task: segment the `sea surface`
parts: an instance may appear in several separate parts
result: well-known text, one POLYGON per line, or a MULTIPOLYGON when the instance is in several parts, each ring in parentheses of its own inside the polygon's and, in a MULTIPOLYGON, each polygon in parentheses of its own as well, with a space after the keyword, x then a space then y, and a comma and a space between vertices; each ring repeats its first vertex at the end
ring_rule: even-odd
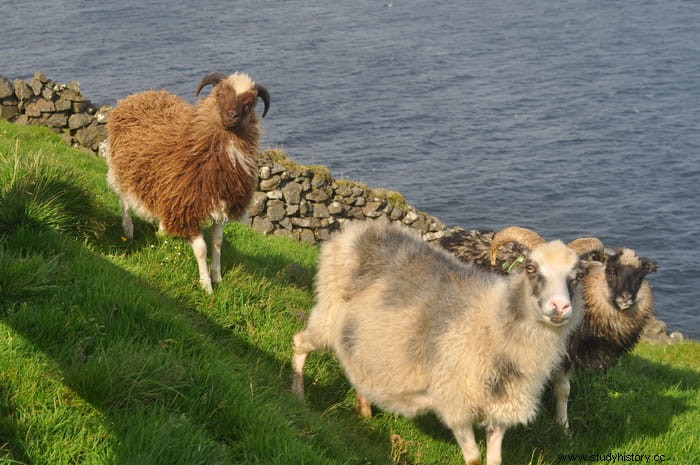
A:
POLYGON ((409 202, 452 226, 495 229, 514 224, 533 228, 546 238, 572 239, 580 236, 597 235, 608 247, 627 246, 658 262, 658 272, 649 277, 656 301, 656 315, 674 329, 700 341, 700 2, 692 0, 478 2, 474 1, 355 0, 351 2, 243 0, 172 1, 5 0, 0 17, 0 75, 28 80, 38 70, 57 82, 78 81, 84 94, 95 104, 112 104, 132 92, 162 87, 193 101, 195 86, 206 72, 243 70, 269 89, 273 104, 264 122, 266 147, 281 147, 298 163, 327 165, 336 176, 402 192, 409 202))

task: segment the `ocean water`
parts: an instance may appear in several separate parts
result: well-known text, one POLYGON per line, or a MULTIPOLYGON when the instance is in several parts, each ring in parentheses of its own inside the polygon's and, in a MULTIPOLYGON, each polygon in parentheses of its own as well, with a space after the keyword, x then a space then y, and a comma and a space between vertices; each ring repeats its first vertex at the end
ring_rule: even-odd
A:
POLYGON ((611 247, 628 246, 659 263, 659 271, 649 277, 656 301, 656 315, 674 329, 700 341, 700 212, 700 2, 673 0, 583 2, 570 0, 518 2, 356 0, 352 2, 183 0, 176 6, 167 1, 114 0, 110 2, 8 0, 0 17, 0 75, 27 80, 37 70, 58 82, 79 81, 84 94, 96 104, 112 104, 130 93, 150 88, 165 88, 193 102, 195 86, 206 72, 243 70, 270 89, 273 104, 266 120, 264 146, 281 147, 298 163, 327 165, 339 177, 400 191, 412 204, 454 226, 495 229, 514 224, 533 228, 547 238, 571 239, 594 234, 611 247))

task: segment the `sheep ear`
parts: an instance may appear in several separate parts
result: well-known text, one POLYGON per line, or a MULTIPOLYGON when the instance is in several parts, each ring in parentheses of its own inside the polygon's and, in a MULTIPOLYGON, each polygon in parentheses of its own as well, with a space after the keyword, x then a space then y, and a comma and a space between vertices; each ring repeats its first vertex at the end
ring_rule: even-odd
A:
POLYGON ((257 91, 258 93, 258 97, 262 100, 264 104, 264 108, 263 112, 262 117, 265 117, 268 111, 270 104, 270 96, 268 90, 263 86, 259 84, 256 84, 257 91))
POLYGON ((228 77, 222 73, 218 72, 213 72, 206 75, 200 82, 196 89, 195 96, 198 97, 200 92, 205 86, 210 85, 216 85, 222 80, 228 77))
POLYGON ((657 262, 653 260, 646 258, 642 257, 641 260, 643 269, 648 273, 652 273, 657 271, 657 262))

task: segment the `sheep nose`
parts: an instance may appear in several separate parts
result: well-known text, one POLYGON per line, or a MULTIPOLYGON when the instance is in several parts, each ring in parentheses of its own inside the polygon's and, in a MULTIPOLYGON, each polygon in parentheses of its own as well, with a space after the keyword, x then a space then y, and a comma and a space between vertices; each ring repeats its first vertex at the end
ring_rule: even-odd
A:
POLYGON ((230 119, 234 119, 238 117, 238 113, 234 111, 228 111, 227 113, 227 117, 230 119))
POLYGON ((571 304, 569 300, 563 298, 557 297, 549 299, 548 306, 557 316, 562 317, 567 317, 571 310, 571 304))
POLYGON ((622 292, 616 299, 616 305, 617 303, 619 309, 621 310, 625 310, 632 306, 633 302, 632 298, 631 293, 627 292, 622 292))

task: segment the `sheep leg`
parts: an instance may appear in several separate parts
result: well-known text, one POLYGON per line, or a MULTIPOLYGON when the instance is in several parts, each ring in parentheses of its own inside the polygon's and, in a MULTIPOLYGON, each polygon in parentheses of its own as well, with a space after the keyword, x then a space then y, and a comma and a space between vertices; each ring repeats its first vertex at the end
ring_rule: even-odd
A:
POLYGON ((130 212, 130 207, 124 199, 120 198, 121 211, 122 215, 122 224, 125 236, 129 239, 133 239, 133 223, 132 218, 130 212))
POLYGON ((556 416, 558 421, 565 429, 569 429, 568 414, 568 408, 567 406, 570 393, 570 372, 561 370, 554 374, 553 379, 553 391, 556 403, 556 416))
POLYGON ((223 231, 224 223, 214 222, 212 226, 211 237, 211 245, 212 249, 211 254, 210 271, 212 283, 217 283, 222 280, 221 271, 221 251, 223 240, 223 231))
POLYGON ((462 451, 464 459, 467 465, 481 465, 481 454, 476 442, 472 424, 467 422, 453 427, 451 428, 456 439, 462 451))
POLYGON ((367 419, 371 418, 372 416, 371 404, 367 398, 357 392, 356 393, 356 408, 360 416, 367 419))
POLYGON ((490 425, 487 429, 487 465, 500 465, 502 461, 502 457, 501 453, 502 447, 502 442, 505 432, 505 428, 499 425, 490 425))
POLYGON ((200 278, 200 283, 203 289, 209 294, 213 293, 213 290, 207 264, 207 248, 206 243, 201 233, 192 239, 191 244, 194 254, 197 260, 200 278))
POLYGON ((304 384, 303 369, 308 353, 318 348, 312 343, 309 331, 305 330, 294 335, 293 340, 293 353, 292 360, 293 376, 292 389, 299 399, 303 400, 304 396, 304 384))

